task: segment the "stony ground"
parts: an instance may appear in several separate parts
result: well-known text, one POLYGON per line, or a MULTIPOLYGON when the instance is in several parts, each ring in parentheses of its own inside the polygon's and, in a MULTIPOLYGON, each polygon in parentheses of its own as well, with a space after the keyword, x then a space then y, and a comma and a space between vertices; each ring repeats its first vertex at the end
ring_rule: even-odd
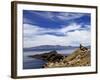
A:
POLYGON ((43 66, 46 68, 50 68, 59 67, 69 67, 82 66, 90 66, 91 65, 91 61, 90 57, 91 59, 90 54, 90 49, 85 50, 81 50, 79 47, 78 49, 68 56, 63 58, 63 59, 58 62, 49 62, 43 66))

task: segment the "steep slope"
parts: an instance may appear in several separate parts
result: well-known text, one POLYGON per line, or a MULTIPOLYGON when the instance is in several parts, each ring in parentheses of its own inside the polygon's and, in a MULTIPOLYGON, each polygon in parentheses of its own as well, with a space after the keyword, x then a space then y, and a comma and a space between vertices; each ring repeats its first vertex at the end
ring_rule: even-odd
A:
POLYGON ((87 47, 80 46, 80 48, 79 48, 73 52, 73 53, 68 56, 63 58, 64 59, 58 62, 49 62, 43 66, 46 68, 47 67, 48 68, 52 67, 50 68, 55 67, 69 67, 82 66, 90 66, 91 65, 90 62, 91 64, 90 53, 90 49, 86 48, 87 47))

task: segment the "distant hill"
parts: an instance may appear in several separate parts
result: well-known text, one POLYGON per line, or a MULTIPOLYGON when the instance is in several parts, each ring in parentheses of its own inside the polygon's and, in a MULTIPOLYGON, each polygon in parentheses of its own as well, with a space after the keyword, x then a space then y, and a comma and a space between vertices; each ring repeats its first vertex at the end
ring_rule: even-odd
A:
POLYGON ((54 45, 43 45, 34 47, 26 48, 22 49, 25 51, 31 51, 44 50, 59 50, 68 49, 77 48, 77 46, 66 46, 54 45))

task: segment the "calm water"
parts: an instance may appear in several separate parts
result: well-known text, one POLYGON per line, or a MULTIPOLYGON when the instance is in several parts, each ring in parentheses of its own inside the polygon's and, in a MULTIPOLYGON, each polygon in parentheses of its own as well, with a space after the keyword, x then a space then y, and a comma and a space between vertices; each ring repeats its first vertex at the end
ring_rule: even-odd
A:
MULTIPOLYGON (((27 56, 38 54, 47 53, 45 52, 50 52, 52 50, 48 51, 24 51, 23 62, 23 69, 37 69, 42 68, 42 67, 46 62, 42 60, 34 58, 29 57, 27 56)), ((69 49, 67 50, 57 50, 57 52, 62 54, 66 55, 73 52, 75 49, 69 49)))

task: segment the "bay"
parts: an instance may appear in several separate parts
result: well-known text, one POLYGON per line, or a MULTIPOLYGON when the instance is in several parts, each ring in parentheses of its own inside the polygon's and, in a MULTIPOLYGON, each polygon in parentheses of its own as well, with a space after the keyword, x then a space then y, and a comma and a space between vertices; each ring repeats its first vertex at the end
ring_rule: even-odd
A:
MULTIPOLYGON (((42 68, 43 65, 47 63, 47 62, 40 59, 38 59, 30 57, 29 56, 37 54, 47 53, 53 50, 49 50, 47 51, 43 50, 41 51, 23 51, 23 69, 37 69, 42 68)), ((62 50, 56 50, 58 54, 59 53, 63 55, 67 55, 72 53, 76 48, 72 49, 62 50)))

